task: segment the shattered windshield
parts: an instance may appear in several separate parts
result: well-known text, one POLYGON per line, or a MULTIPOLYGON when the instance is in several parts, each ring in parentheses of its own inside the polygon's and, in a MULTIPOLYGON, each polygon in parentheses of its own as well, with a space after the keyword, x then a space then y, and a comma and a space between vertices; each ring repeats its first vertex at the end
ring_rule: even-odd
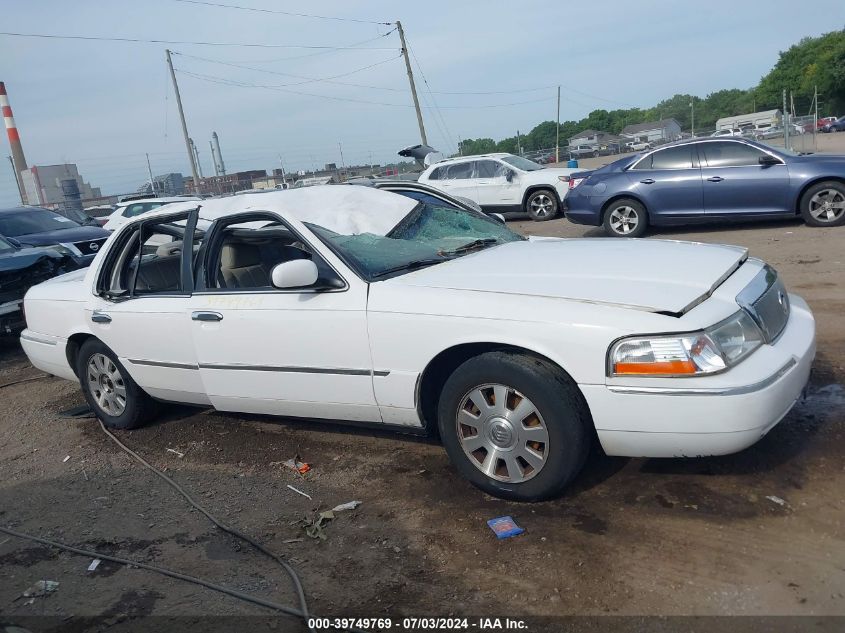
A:
POLYGON ((342 234, 313 223, 305 224, 363 277, 370 281, 374 281, 452 259, 480 249, 492 247, 503 243, 524 240, 525 238, 513 232, 500 222, 482 214, 455 208, 427 203, 420 203, 384 236, 368 232, 342 234))

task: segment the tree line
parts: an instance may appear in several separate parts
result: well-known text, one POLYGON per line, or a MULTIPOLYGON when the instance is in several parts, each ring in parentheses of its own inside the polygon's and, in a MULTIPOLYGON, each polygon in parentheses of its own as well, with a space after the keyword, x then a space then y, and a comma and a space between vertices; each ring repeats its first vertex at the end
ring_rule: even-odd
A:
MULTIPOLYGON (((819 96, 819 116, 841 115, 845 109, 845 29, 814 37, 807 37, 780 54, 777 63, 760 81, 757 86, 747 89, 725 89, 714 92, 703 98, 688 94, 677 94, 648 109, 635 108, 610 110, 598 109, 578 121, 560 122, 561 146, 566 146, 569 138, 589 128, 619 134, 626 125, 673 118, 686 130, 691 129, 693 109, 696 130, 713 130, 719 118, 757 111, 783 108, 783 89, 788 91, 787 109, 791 110, 794 104, 796 115, 811 114, 814 108, 813 97, 817 88, 819 96)), ((544 121, 518 139, 514 136, 496 141, 491 138, 465 139, 460 142, 460 152, 464 155, 498 152, 518 153, 517 142, 524 151, 553 148, 556 141, 556 121, 544 121)))

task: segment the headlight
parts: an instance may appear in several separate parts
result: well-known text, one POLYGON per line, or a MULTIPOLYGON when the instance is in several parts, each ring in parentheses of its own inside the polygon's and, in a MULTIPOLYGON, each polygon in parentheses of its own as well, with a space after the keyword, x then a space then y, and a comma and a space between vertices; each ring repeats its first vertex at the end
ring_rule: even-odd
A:
POLYGON ((720 372, 736 364, 763 344, 762 334, 747 312, 740 310, 729 318, 703 331, 688 334, 630 337, 618 341, 611 347, 609 356, 611 376, 651 376, 660 377, 704 375, 720 372))

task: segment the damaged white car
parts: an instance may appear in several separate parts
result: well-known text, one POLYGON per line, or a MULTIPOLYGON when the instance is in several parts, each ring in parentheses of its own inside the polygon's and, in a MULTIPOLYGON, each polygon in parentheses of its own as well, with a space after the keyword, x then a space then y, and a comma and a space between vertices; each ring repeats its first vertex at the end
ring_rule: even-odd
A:
POLYGON ((715 455, 739 451, 760 439, 790 410, 806 384, 815 351, 815 322, 802 298, 787 294, 775 271, 740 248, 667 241, 524 238, 483 214, 363 187, 328 186, 169 205, 126 224, 114 233, 89 268, 42 283, 27 292, 23 347, 36 368, 78 382, 95 413, 110 427, 134 428, 154 416, 160 401, 191 403, 225 411, 350 421, 421 433, 437 430, 455 467, 474 484, 493 495, 532 501, 556 495, 577 475, 595 438, 609 455, 660 457, 715 455))

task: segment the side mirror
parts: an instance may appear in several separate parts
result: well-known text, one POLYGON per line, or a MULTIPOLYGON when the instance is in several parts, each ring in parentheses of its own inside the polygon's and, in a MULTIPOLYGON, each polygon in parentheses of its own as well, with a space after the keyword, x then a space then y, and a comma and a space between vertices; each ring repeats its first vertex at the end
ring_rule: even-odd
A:
POLYGON ((760 156, 758 160, 759 164, 763 166, 768 166, 777 165, 781 162, 776 158, 767 154, 763 154, 765 155, 760 156))
POLYGON ((489 216, 505 225, 506 223, 505 219, 503 215, 499 213, 490 213, 489 216))
POLYGON ((6 240, 13 246, 17 248, 21 248, 22 246, 21 242, 19 242, 16 238, 6 237, 6 240))
POLYGON ((305 287, 313 285, 318 280, 318 270, 316 265, 311 259, 298 259, 280 263, 273 268, 271 274, 271 280, 274 287, 282 289, 305 287))
POLYGON ((506 169, 505 177, 508 182, 513 182, 514 178, 515 175, 513 171, 508 169, 507 171, 506 169))

